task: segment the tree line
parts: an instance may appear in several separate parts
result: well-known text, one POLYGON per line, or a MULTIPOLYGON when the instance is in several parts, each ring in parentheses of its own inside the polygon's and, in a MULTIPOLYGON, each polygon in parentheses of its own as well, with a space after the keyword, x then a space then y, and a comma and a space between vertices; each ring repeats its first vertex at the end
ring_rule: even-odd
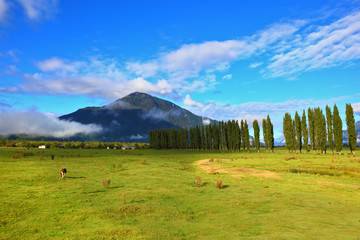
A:
MULTIPOLYGON (((327 105, 324 114, 322 109, 318 108, 308 108, 307 113, 307 117, 304 109, 301 118, 297 112, 295 112, 294 120, 289 113, 285 113, 283 120, 283 133, 285 138, 286 148, 291 152, 297 152, 302 153, 302 151, 309 152, 310 150, 319 151, 325 155, 328 148, 334 153, 334 150, 340 154, 341 154, 343 143, 342 121, 337 107, 335 103, 333 110, 327 105)), ((355 155, 357 139, 355 125, 354 113, 351 104, 346 104, 346 119, 348 138, 348 143, 351 152, 355 155)))
MULTIPOLYGON (((209 150, 218 150, 239 151, 241 150, 250 152, 250 147, 253 146, 258 152, 260 149, 260 127, 257 120, 253 120, 254 137, 253 141, 250 141, 249 126, 247 120, 240 120, 240 124, 238 120, 230 120, 226 122, 222 121, 214 124, 192 127, 188 129, 156 129, 149 132, 149 138, 150 148, 155 149, 186 149, 209 150)), ((265 146, 266 150, 274 151, 274 140, 273 125, 269 116, 267 116, 267 119, 263 119, 262 123, 265 146)))

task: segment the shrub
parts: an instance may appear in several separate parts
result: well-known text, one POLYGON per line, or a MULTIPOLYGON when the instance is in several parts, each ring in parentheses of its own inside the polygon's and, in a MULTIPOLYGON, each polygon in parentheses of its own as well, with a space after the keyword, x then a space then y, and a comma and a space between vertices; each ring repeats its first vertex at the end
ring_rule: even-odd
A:
POLYGON ((194 182, 197 188, 198 186, 200 188, 202 185, 202 178, 200 176, 196 176, 196 181, 194 182))
POLYGON ((147 163, 146 159, 143 159, 141 163, 141 164, 146 165, 147 165, 147 163))
POLYGON ((102 181, 103 186, 107 188, 108 190, 111 180, 105 179, 102 181))
POLYGON ((216 186, 218 189, 222 189, 223 187, 223 183, 221 179, 219 177, 216 182, 216 186))
POLYGON ((210 162, 214 162, 214 159, 212 158, 208 161, 210 162))
POLYGON ((18 152, 16 152, 13 156, 14 159, 21 159, 23 156, 23 154, 18 152))
POLYGON ((210 168, 209 173, 213 175, 217 174, 216 170, 214 169, 216 168, 210 168))
POLYGON ((121 163, 117 163, 116 166, 117 171, 118 171, 122 168, 122 164, 121 163))

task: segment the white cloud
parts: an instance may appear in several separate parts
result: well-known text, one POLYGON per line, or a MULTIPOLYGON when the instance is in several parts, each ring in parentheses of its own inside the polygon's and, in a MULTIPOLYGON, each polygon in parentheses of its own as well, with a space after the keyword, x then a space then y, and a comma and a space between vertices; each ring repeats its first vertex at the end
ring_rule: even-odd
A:
POLYGON ((130 139, 133 140, 140 140, 145 138, 148 136, 138 134, 136 135, 134 135, 130 136, 130 139))
MULTIPOLYGON (((293 100, 289 100, 282 102, 249 102, 241 104, 235 105, 222 104, 212 103, 203 103, 202 108, 195 105, 188 105, 191 111, 198 115, 205 116, 212 119, 220 120, 241 119, 245 119, 251 121, 251 122, 256 119, 260 120, 268 115, 273 116, 282 116, 287 112, 294 114, 297 110, 300 115, 303 109, 307 110, 310 107, 316 107, 325 108, 326 104, 333 108, 333 105, 341 101, 348 101, 359 95, 350 95, 348 96, 343 96, 329 99, 321 100, 307 99, 293 100)), ((359 104, 352 104, 353 108, 359 110, 359 104)))
POLYGON ((184 104, 188 106, 196 107, 201 108, 204 106, 203 104, 195 101, 191 99, 190 95, 186 95, 185 99, 184 100, 184 104))
POLYGON ((223 80, 228 80, 232 79, 232 74, 228 74, 222 77, 223 80))
POLYGON ((211 121, 209 120, 211 119, 203 118, 202 123, 203 121, 203 125, 210 125, 211 121))
POLYGON ((327 25, 321 26, 308 26, 308 28, 298 34, 293 38, 288 41, 283 41, 277 47, 282 50, 272 57, 269 64, 266 69, 265 75, 272 77, 290 76, 304 71, 308 71, 342 65, 356 59, 360 59, 360 10, 327 25))
POLYGON ((6 22, 7 13, 9 8, 8 2, 5 0, 0 0, 0 22, 6 22))
POLYGON ((122 97, 136 91, 162 95, 172 94, 176 93, 170 83, 166 79, 161 79, 154 82, 148 81, 142 77, 130 78, 123 71, 120 64, 115 59, 101 59, 94 57, 90 58, 86 61, 71 61, 54 57, 37 63, 37 67, 43 71, 33 74, 24 74, 24 82, 19 87, 24 91, 39 93, 70 95, 84 95, 92 97, 99 97, 111 100, 122 97))
POLYGON ((126 68, 127 70, 136 74, 143 77, 151 77, 157 74, 159 67, 157 63, 155 62, 140 63, 138 62, 128 62, 126 66, 126 68))
POLYGON ((52 114, 48 114, 42 113, 35 111, 1 111, 0 118, 0 135, 17 134, 27 134, 43 136, 64 137, 69 137, 81 133, 88 134, 98 132, 102 130, 101 127, 94 124, 84 125, 76 122, 72 122, 60 120, 52 114))
POLYGON ((241 120, 246 120, 248 124, 250 129, 253 127, 253 123, 256 119, 261 127, 262 121, 264 118, 265 120, 267 116, 265 115, 248 114, 246 114, 242 116, 240 116, 236 119, 239 121, 239 124, 241 120))
POLYGON ((61 59, 56 57, 52 57, 54 58, 47 59, 43 61, 41 61, 37 63, 38 68, 44 72, 60 71, 63 72, 77 72, 77 68, 83 63, 79 62, 66 63, 66 60, 61 59))
POLYGON ((354 113, 359 114, 360 116, 360 103, 354 103, 352 104, 351 104, 353 108, 354 113))
POLYGON ((58 0, 17 0, 22 7, 23 7, 28 18, 32 20, 37 20, 41 18, 42 17, 51 17, 54 12, 56 11, 57 5, 58 0))
POLYGON ((256 68, 262 65, 264 63, 262 62, 255 62, 251 64, 248 66, 251 68, 256 68))
POLYGON ((174 84, 180 86, 184 84, 184 80, 188 79, 197 78, 204 71, 208 73, 216 71, 223 71, 229 68, 229 64, 234 61, 247 58, 255 54, 259 54, 267 47, 282 39, 288 38, 304 24, 304 21, 295 21, 290 23, 274 24, 267 28, 249 37, 245 37, 239 40, 213 41, 207 41, 200 43, 186 44, 175 50, 161 54, 159 58, 142 63, 137 61, 127 63, 127 70, 133 73, 143 76, 153 76, 157 73, 161 73, 167 75, 169 80, 174 84))

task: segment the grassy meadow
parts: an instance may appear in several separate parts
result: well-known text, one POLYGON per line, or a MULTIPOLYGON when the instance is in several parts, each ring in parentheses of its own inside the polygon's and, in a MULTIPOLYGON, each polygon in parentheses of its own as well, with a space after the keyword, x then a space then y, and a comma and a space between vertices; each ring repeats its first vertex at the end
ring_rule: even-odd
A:
POLYGON ((0 239, 360 239, 360 157, 349 155, 347 150, 343 151, 344 155, 296 154, 290 154, 284 149, 275 149, 275 153, 244 153, 140 150, 130 151, 114 150, 1 148, 0 153, 0 239), (60 179, 60 170, 64 166, 68 171, 65 179, 60 179), (222 186, 218 183, 220 189, 215 186, 219 178, 222 182, 222 186), (108 187, 103 184, 104 180, 110 180, 108 187))

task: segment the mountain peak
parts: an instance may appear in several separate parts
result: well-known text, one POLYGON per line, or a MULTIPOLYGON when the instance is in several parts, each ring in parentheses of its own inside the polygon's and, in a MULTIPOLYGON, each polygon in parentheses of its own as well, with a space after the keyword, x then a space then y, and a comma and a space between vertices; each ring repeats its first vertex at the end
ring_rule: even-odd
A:
MULTIPOLYGON (((158 98, 145 93, 138 92, 134 92, 106 106, 79 109, 75 112, 60 117, 60 119, 79 122, 83 124, 96 124, 102 126, 104 131, 92 137, 95 139, 101 139, 101 141, 146 141, 148 138, 148 131, 156 129, 179 128, 186 128, 204 125, 203 118, 194 114, 184 109, 169 101, 158 98)), ((216 121, 210 120, 212 124, 216 121)))
POLYGON ((114 109, 140 109, 149 111, 154 109, 158 109, 165 112, 176 109, 180 108, 180 107, 171 102, 155 97, 145 93, 139 92, 134 92, 122 98, 117 100, 106 107, 114 109))

